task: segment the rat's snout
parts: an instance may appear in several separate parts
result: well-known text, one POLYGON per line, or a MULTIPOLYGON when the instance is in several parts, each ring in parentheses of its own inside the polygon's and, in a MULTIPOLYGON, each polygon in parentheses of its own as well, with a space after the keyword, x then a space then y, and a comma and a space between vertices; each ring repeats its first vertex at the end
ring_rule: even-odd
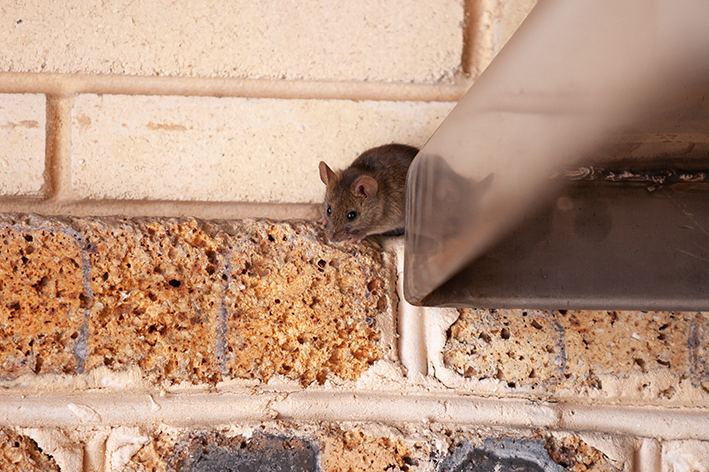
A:
POLYGON ((348 238, 349 234, 342 228, 337 229, 331 226, 325 226, 329 240, 333 242, 340 242, 348 238))

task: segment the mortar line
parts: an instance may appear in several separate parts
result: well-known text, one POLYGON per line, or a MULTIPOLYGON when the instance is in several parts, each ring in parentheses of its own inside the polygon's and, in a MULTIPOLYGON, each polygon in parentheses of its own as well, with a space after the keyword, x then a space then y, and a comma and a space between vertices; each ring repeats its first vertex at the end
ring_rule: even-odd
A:
POLYGON ((314 220, 319 216, 319 204, 301 203, 224 202, 192 201, 175 201, 161 200, 153 201, 131 200, 59 200, 45 201, 37 197, 10 197, 0 199, 0 213, 34 213, 50 216, 71 215, 77 217, 103 217, 119 215, 125 217, 193 217, 203 219, 229 219, 262 218, 281 220, 303 219, 314 220))
POLYGON ((640 445, 633 458, 634 465, 633 470, 635 472, 661 472, 662 464, 662 447, 660 443, 653 438, 643 438, 640 445))
POLYGON ((463 71, 470 75, 471 79, 477 79, 494 57, 494 36, 492 18, 488 17, 489 13, 495 10, 495 0, 466 0, 465 5, 465 25, 463 30, 464 38, 462 63, 463 71))
POLYGON ((475 56, 472 51, 475 44, 475 39, 477 31, 477 27, 479 22, 480 10, 480 2, 483 0, 464 0, 464 18, 462 31, 463 35, 463 45, 461 55, 461 68, 463 73, 467 74, 471 74, 473 70, 473 63, 475 60, 475 56))
POLYGON ((14 72, 1 72, 0 77, 0 93, 43 93, 52 95, 67 96, 83 93, 104 94, 202 96, 295 99, 336 99, 359 100, 414 101, 458 101, 472 84, 466 77, 457 77, 450 83, 367 82, 361 81, 307 80, 292 80, 228 78, 149 76, 14 72))
POLYGON ((44 176, 45 180, 44 189, 45 197, 51 200, 62 200, 70 198, 72 192, 71 185, 71 113, 73 102, 73 97, 50 95, 46 96, 46 132, 45 169, 44 176))
POLYGON ((16 391, 0 394, 0 425, 9 427, 50 428, 133 426, 148 428, 159 423, 176 427, 215 426, 233 423, 250 423, 274 420, 301 422, 370 422, 396 424, 421 423, 484 427, 585 432, 655 438, 659 440, 675 440, 686 439, 709 440, 709 408, 665 408, 649 406, 579 405, 570 402, 552 403, 533 402, 522 399, 492 399, 440 392, 423 394, 353 390, 336 392, 328 391, 264 392, 253 394, 245 392, 195 393, 168 393, 161 397, 151 391, 138 392, 102 389, 75 393, 16 391), (79 406, 96 413, 90 417, 77 416, 67 405, 79 406))
POLYGON ((222 374, 226 376, 229 372, 226 366, 227 358, 227 333, 228 311, 226 297, 232 283, 231 276, 232 267, 231 266, 231 258, 233 249, 229 248, 224 255, 225 259, 224 266, 221 271, 222 275, 226 278, 221 291, 220 303, 217 315, 215 350, 218 368, 222 374))

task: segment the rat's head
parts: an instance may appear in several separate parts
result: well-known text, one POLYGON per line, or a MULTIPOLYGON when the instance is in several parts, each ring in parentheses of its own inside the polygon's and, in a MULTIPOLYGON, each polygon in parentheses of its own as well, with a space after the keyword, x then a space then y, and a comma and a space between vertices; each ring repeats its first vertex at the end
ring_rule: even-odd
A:
POLYGON ((349 169, 343 172, 335 172, 326 163, 321 161, 319 165, 320 176, 327 189, 322 211, 323 220, 330 240, 337 242, 348 239, 352 241, 359 241, 376 231, 375 223, 383 212, 383 206, 377 197, 378 189, 378 183, 372 176, 357 174, 349 169))

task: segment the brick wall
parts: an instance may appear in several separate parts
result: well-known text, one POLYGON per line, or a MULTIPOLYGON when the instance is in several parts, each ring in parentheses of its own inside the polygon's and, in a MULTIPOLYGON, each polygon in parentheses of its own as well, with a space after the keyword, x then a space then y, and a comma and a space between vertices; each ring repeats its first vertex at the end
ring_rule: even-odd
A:
POLYGON ((0 470, 124 471, 206 470, 441 471, 698 471, 709 470, 709 316, 703 313, 573 312, 518 310, 420 309, 400 300, 402 241, 393 239, 380 245, 330 245, 315 220, 323 190, 316 171, 320 159, 340 168, 368 147, 394 141, 421 146, 534 6, 534 0, 295 2, 0 2, 3 46, 0 50, 0 345, 0 470))

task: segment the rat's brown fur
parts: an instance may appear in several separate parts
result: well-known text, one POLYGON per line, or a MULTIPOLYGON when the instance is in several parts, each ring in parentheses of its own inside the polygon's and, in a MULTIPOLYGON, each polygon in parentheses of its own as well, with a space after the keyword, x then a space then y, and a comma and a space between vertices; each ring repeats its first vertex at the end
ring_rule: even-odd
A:
POLYGON ((323 209, 323 219, 329 238, 333 241, 341 241, 347 239, 351 241, 359 241, 370 235, 404 230, 405 185, 408 169, 418 151, 415 147, 399 144, 390 144, 371 149, 361 154, 346 170, 334 172, 322 161, 319 167, 321 179, 327 188, 323 209), (349 219, 351 212, 355 213, 355 218, 349 219), (329 207, 332 213, 326 212, 329 207))

